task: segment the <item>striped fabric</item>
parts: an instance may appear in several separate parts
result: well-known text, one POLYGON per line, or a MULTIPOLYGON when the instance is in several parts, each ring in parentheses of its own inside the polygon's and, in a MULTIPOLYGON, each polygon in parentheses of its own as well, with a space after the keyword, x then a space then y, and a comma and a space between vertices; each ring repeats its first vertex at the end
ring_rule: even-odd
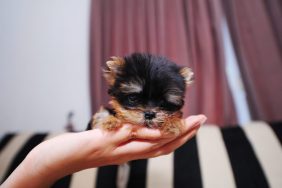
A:
MULTIPOLYGON (((282 188, 282 123, 278 123, 252 122, 242 127, 228 128, 221 129, 215 126, 203 126, 200 130, 197 136, 182 146, 173 153, 168 155, 146 160, 130 161, 130 170, 127 188, 183 188, 187 187, 198 188, 231 188, 235 187, 244 188, 253 188, 265 187, 282 188)), ((31 149, 41 142, 57 135, 58 134, 40 134, 22 133, 20 134, 7 134, 2 136, 0 143, 0 182, 4 181, 9 175, 24 158, 31 149)), ((53 186, 62 188, 66 187, 77 188, 117 188, 117 182, 118 166, 104 166, 106 167, 88 169, 72 174, 57 181, 53 186)))

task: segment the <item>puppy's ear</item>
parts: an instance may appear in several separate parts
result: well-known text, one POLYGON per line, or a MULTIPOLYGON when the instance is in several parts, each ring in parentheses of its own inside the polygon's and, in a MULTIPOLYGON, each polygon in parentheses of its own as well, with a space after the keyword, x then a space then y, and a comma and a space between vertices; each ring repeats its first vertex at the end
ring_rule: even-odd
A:
POLYGON ((109 85, 112 86, 115 82, 117 75, 118 74, 120 73, 124 64, 124 59, 120 57, 114 57, 116 56, 113 57, 112 56, 110 60, 106 62, 106 69, 103 70, 104 74, 104 76, 109 85))
POLYGON ((194 80, 194 74, 191 69, 187 67, 182 67, 184 68, 181 68, 179 72, 182 77, 183 77, 186 84, 186 86, 188 86, 192 84, 194 80))

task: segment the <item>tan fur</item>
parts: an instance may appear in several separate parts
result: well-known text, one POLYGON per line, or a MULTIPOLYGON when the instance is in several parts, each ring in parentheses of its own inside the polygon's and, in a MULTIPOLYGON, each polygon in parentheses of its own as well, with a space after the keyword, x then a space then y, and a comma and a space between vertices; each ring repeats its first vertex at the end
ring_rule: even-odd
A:
POLYGON ((120 71, 120 70, 124 64, 124 59, 120 57, 116 57, 114 56, 110 58, 112 59, 106 62, 107 68, 108 69, 103 70, 104 72, 104 76, 109 85, 113 85, 115 82, 116 76, 120 71))
POLYGON ((92 128, 101 128, 107 130, 113 130, 121 126, 121 121, 114 116, 110 114, 109 113, 107 110, 102 107, 101 107, 99 111, 92 117, 92 128))
POLYGON ((122 120, 123 122, 135 124, 140 124, 136 122, 141 122, 143 118, 143 111, 141 109, 129 110, 124 109, 116 100, 111 100, 110 103, 115 111, 116 112, 116 116, 117 118, 122 120))
POLYGON ((176 104, 181 104, 181 101, 183 97, 178 95, 172 94, 168 94, 167 97, 166 97, 169 102, 176 104))
MULTIPOLYGON (((108 113, 109 112, 102 107, 101 107, 99 111, 93 116, 92 121, 92 128, 101 128, 107 130, 114 130, 120 127, 123 123, 139 124, 143 126, 146 121, 145 121, 143 115, 144 109, 128 110, 125 109, 114 99, 110 101, 110 103, 115 110, 116 114, 115 116, 112 115, 108 113)), ((182 113, 180 112, 176 112, 172 114, 168 114, 161 111, 157 113, 156 117, 152 122, 158 126, 153 126, 153 128, 158 128, 162 130, 167 133, 172 134, 178 135, 181 131, 180 128, 182 123, 181 121, 182 113)))
POLYGON ((137 93, 141 92, 143 88, 141 87, 144 87, 140 84, 135 82, 127 82, 129 83, 125 83, 121 84, 120 88, 122 92, 123 91, 125 93, 137 93))
POLYGON ((181 69, 180 72, 180 73, 184 78, 186 85, 188 86, 192 84, 194 79, 194 74, 190 68, 186 67, 185 67, 181 69))

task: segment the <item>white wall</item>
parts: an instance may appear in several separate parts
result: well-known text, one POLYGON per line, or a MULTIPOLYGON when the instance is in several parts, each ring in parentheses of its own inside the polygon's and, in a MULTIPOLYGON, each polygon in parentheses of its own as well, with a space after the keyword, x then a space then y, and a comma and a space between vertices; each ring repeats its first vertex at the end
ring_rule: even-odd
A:
POLYGON ((84 129, 90 117, 90 107, 88 73, 89 22, 90 0, 1 0, 0 3, 0 133, 7 131, 53 131, 62 129, 66 122, 66 116, 69 111, 75 112, 74 121, 77 128, 84 129))

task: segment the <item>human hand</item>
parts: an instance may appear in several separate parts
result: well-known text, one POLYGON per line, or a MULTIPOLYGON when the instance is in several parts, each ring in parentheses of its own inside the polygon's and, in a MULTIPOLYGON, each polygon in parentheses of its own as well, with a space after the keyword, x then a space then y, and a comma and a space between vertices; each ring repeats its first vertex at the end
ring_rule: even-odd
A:
POLYGON ((181 129, 180 135, 165 134, 157 129, 151 129, 144 127, 129 125, 124 125, 118 130, 109 132, 97 129, 76 133, 67 133, 46 141, 40 144, 32 150, 26 158, 16 170, 12 174, 3 185, 10 185, 7 187, 17 187, 25 185, 28 187, 48 187, 59 178, 77 171, 88 168, 114 164, 121 164, 131 160, 155 157, 170 153, 179 147, 194 136, 201 124, 205 123, 206 117, 202 115, 191 116, 184 120, 181 129))

